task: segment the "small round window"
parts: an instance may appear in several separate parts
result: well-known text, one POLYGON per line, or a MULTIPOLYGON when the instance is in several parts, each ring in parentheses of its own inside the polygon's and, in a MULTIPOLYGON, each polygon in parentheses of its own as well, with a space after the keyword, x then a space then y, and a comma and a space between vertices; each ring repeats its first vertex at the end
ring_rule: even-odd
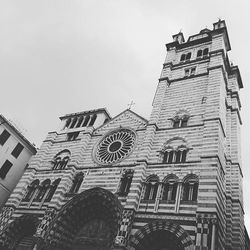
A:
POLYGON ((108 164, 117 162, 125 158, 132 150, 134 146, 135 142, 135 134, 131 130, 125 129, 121 129, 121 130, 113 132, 102 139, 100 143, 98 145, 95 151, 95 157, 98 162, 99 163, 104 164, 108 164))

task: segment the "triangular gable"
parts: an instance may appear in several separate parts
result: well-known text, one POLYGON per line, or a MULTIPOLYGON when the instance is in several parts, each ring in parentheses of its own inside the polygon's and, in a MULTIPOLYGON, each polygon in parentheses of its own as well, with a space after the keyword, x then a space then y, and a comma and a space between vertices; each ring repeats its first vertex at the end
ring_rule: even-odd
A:
POLYGON ((95 130, 95 134, 103 134, 107 132, 108 131, 122 127, 130 128, 135 130, 143 128, 147 125, 148 121, 134 112, 129 109, 127 109, 125 110, 113 118, 105 124, 101 126, 95 130))

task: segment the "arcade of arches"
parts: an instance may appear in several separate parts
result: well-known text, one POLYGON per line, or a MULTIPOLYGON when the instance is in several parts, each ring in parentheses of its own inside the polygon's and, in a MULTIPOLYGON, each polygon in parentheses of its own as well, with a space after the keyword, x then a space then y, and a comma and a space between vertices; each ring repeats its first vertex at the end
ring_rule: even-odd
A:
MULTIPOLYGON (((13 221, 4 232, 0 234, 0 249, 11 250, 31 250, 35 249, 44 250, 103 250, 117 249, 113 245, 117 234, 122 217, 122 207, 116 196, 107 190, 100 188, 93 188, 78 194, 69 201, 52 220, 49 225, 42 240, 36 242, 36 229, 38 225, 38 218, 33 215, 28 215, 22 216, 13 221)), ((136 250, 168 250, 172 249, 179 250, 189 250, 192 242, 189 236, 180 226, 173 224, 159 221, 154 224, 148 224, 136 233, 131 239, 130 245, 127 249, 136 250)))

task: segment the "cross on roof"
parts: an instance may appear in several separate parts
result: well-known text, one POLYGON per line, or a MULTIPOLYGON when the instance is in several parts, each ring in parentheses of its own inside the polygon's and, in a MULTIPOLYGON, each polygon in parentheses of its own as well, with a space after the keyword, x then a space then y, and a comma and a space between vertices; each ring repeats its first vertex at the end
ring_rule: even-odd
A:
POLYGON ((129 110, 130 108, 131 110, 132 105, 136 105, 135 104, 132 100, 131 103, 127 104, 129 110))

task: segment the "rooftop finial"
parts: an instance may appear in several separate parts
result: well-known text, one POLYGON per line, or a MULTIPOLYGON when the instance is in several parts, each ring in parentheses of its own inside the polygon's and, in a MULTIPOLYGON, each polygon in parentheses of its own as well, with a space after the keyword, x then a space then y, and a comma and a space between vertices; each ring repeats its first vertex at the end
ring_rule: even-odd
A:
POLYGON ((135 104, 132 100, 131 103, 127 104, 129 111, 131 109, 132 105, 136 105, 135 104))

